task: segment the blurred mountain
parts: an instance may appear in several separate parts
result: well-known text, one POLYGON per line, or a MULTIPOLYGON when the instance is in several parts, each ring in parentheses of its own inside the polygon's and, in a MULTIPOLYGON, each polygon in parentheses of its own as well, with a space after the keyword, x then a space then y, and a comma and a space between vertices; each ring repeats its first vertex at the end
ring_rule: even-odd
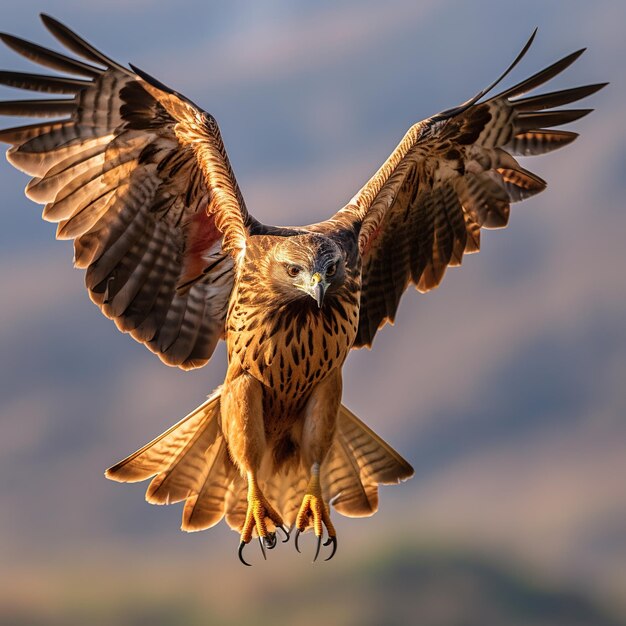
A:
POLYGON ((262 626, 316 626, 321 622, 346 626, 564 626, 625 626, 626 620, 611 615, 584 592, 552 586, 523 575, 513 567, 468 554, 396 548, 345 566, 322 565, 311 568, 308 574, 274 588, 268 580, 261 591, 239 589, 236 579, 221 579, 219 584, 230 588, 227 601, 212 607, 188 589, 173 587, 148 590, 140 580, 132 596, 117 596, 106 588, 103 593, 73 595, 70 587, 61 603, 57 600, 48 612, 44 603, 29 607, 6 607, 0 610, 0 622, 7 626, 134 626, 141 623, 156 626, 235 626, 247 624, 262 626))
POLYGON ((616 621, 601 610, 597 604, 582 593, 544 586, 521 575, 512 567, 461 553, 422 552, 408 548, 380 555, 378 559, 354 564, 351 570, 331 574, 315 589, 298 587, 282 590, 280 595, 268 598, 262 614, 269 617, 267 624, 282 624, 297 623, 303 626, 314 626, 316 611, 320 605, 329 622, 351 626, 374 626, 378 625, 405 626, 412 624, 423 626, 536 626, 547 624, 554 626, 615 626, 626 623, 616 621), (285 603, 292 609, 289 618, 281 621, 280 612, 273 615, 270 607, 285 603))

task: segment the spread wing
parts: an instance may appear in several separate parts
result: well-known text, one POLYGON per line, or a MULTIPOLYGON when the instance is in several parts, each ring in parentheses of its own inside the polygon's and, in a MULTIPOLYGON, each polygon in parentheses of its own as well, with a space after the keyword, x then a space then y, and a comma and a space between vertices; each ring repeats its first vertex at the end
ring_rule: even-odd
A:
POLYGON ((6 45, 32 61, 63 73, 62 77, 0 71, 0 84, 53 95, 45 99, 0 102, 0 115, 59 119, 0 131, 0 140, 11 144, 6 157, 16 167, 33 176, 26 189, 27 197, 44 205, 43 219, 58 223, 57 239, 74 239, 75 266, 86 269, 86 284, 91 298, 116 325, 155 352, 165 363, 188 369, 206 364, 223 332, 228 300, 233 286, 235 258, 245 244, 246 231, 261 227, 247 212, 232 171, 214 118, 180 95, 133 67, 132 71, 112 61, 54 19, 42 15, 45 26, 63 44, 86 61, 71 58, 10 35, 0 35, 6 45))
POLYGON ((545 181, 520 166, 513 156, 543 154, 570 143, 578 134, 552 128, 584 117, 591 109, 547 110, 574 102, 595 92, 607 83, 591 85, 528 97, 520 97, 559 74, 580 56, 583 50, 574 53, 509 89, 481 103, 480 99, 509 73, 525 54, 534 38, 534 34, 508 70, 492 85, 461 106, 443 112, 412 127, 389 158, 352 200, 334 217, 360 225, 359 246, 363 261, 360 324, 355 347, 370 345, 378 329, 388 321, 393 321, 402 294, 411 282, 423 293, 438 286, 448 266, 460 265, 464 254, 479 251, 481 228, 501 228, 507 225, 511 203, 538 193, 546 187, 545 181))

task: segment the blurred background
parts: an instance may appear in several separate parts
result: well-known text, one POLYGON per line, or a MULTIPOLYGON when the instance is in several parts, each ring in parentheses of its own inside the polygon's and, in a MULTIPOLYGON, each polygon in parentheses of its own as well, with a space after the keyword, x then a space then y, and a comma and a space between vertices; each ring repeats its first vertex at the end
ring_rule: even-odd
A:
MULTIPOLYGON (((410 290, 404 297, 395 326, 379 332, 373 349, 352 354, 345 368, 345 403, 415 465, 416 477, 401 486, 382 488, 379 513, 371 519, 335 518, 340 544, 334 561, 312 565, 313 541, 305 536, 305 555, 280 544, 266 563, 251 549, 252 569, 236 561, 237 536, 223 526, 191 535, 178 531, 182 506, 152 507, 142 499, 146 485, 121 485, 105 480, 102 471, 195 408, 222 379, 225 369, 223 345, 207 368, 189 374, 170 369, 103 318, 84 291, 82 275, 71 267, 71 243, 54 241, 54 226, 40 221, 40 208, 23 197, 27 177, 1 161, 2 225, 0 232, 0 623, 17 625, 244 624, 419 624, 423 626, 592 625, 626 624, 626 287, 624 254, 626 174, 625 96, 626 4, 620 1, 337 1, 160 2, 149 0, 99 2, 4 0, 2 30, 48 45, 53 41, 36 18, 40 10, 55 15, 116 60, 135 63, 215 114, 250 211, 266 223, 297 224, 322 219, 344 205, 385 159, 412 123, 465 100, 500 74, 538 25, 537 41, 507 85, 586 45, 590 50, 549 89, 609 80, 612 85, 582 104, 598 110, 572 127, 582 135, 570 148, 522 162, 550 183, 547 192, 514 207, 509 230, 483 232, 482 252, 449 271, 440 289, 424 296, 410 290)), ((33 66, 3 47, 0 67, 33 71, 33 66)), ((21 97, 5 88, 1 97, 21 97)))

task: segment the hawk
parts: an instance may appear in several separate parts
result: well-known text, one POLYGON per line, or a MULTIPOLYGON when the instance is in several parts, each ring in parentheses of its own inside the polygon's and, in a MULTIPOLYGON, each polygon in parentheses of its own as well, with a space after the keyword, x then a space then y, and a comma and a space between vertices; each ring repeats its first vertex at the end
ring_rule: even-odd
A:
POLYGON ((544 190, 546 182, 517 163, 515 156, 544 154, 574 141, 576 133, 553 128, 583 118, 591 109, 558 109, 600 90, 602 83, 537 95, 525 96, 563 71, 581 55, 581 49, 495 96, 485 97, 515 67, 528 50, 536 33, 498 80, 466 102, 413 125, 383 165, 345 206, 325 221, 304 227, 268 227, 249 214, 231 167, 215 119, 179 93, 132 65, 127 68, 112 60, 56 20, 42 14, 43 25, 76 57, 53 51, 11 35, 1 34, 2 41, 20 55, 58 72, 54 75, 1 71, 0 84, 52 95, 46 98, 0 102, 0 114, 50 119, 0 131, 10 163, 33 177, 26 187, 27 197, 45 205, 42 218, 57 223, 57 238, 74 241, 74 266, 83 269, 90 298, 119 329, 145 345, 167 364, 189 370, 207 364, 219 339, 227 341, 228 369, 224 383, 206 402, 160 436, 105 472, 109 479, 131 482, 152 478, 145 497, 152 503, 184 502, 182 529, 190 531, 207 529, 224 518, 240 535, 239 556, 244 564, 243 549, 256 535, 263 551, 276 547, 278 528, 288 537, 312 528, 317 538, 316 559, 323 539, 332 559, 338 543, 328 507, 348 516, 368 516, 378 509, 378 485, 397 483, 413 475, 412 466, 342 404, 342 366, 350 350, 371 345, 378 329, 394 318, 401 296, 410 284, 424 293, 438 286, 448 266, 461 265, 464 254, 478 252, 481 229, 506 227, 511 204, 544 190))

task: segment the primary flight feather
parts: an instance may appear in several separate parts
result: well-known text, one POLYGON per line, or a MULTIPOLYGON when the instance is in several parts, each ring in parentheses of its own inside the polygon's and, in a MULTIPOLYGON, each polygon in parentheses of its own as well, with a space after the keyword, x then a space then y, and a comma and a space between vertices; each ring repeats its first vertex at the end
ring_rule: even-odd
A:
POLYGON ((388 159, 348 204, 323 223, 288 228, 263 225, 248 213, 214 118, 181 95, 132 65, 128 68, 114 62, 53 18, 41 15, 46 28, 80 60, 4 33, 0 38, 14 51, 63 75, 0 72, 0 84, 50 94, 50 98, 0 102, 0 114, 54 119, 0 131, 0 140, 10 144, 7 160, 33 177, 25 190, 29 198, 44 205, 43 218, 57 223, 57 238, 74 240, 74 265, 85 269, 88 293, 104 314, 170 365, 190 369, 207 364, 219 339, 227 340, 228 369, 224 383, 204 404, 160 436, 107 471, 107 477, 121 481, 152 479, 146 497, 151 503, 185 502, 182 528, 188 530, 206 529, 224 518, 241 535, 239 556, 255 534, 263 550, 277 545, 276 529, 296 528, 296 548, 299 533, 312 527, 317 537, 316 559, 324 536, 333 556, 337 543, 328 505, 348 516, 372 515, 377 509, 379 484, 394 484, 413 475, 412 466, 341 404, 342 366, 351 348, 371 345, 378 328, 394 318, 402 294, 411 283, 424 293, 440 284, 447 267, 460 264, 464 254, 479 250, 481 229, 507 226, 510 204, 542 191, 547 183, 520 165, 514 156, 540 155, 572 142, 577 134, 553 128, 582 118, 590 109, 554 109, 593 94, 603 83, 532 96, 525 95, 566 69, 583 51, 576 52, 494 97, 483 98, 526 54, 535 34, 499 80, 465 103, 413 125, 388 159))

